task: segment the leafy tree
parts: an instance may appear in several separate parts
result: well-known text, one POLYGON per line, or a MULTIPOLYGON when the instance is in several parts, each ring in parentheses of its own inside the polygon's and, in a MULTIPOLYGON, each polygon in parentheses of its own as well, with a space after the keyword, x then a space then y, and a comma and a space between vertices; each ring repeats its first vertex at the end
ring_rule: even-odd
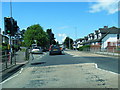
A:
POLYGON ((45 47, 48 43, 49 42, 48 35, 47 34, 39 24, 34 24, 36 25, 33 25, 27 28, 26 33, 25 31, 24 39, 25 45, 29 47, 30 45, 31 47, 31 44, 35 43, 34 40, 36 40, 37 45, 40 46, 45 47))
POLYGON ((69 38, 71 37, 66 37, 65 41, 64 39, 64 43, 66 46, 66 48, 72 49, 73 48, 72 44, 73 46, 73 39, 69 38), (70 43, 70 48, 69 46, 70 43))
POLYGON ((59 45, 59 42, 57 40, 56 45, 59 45))

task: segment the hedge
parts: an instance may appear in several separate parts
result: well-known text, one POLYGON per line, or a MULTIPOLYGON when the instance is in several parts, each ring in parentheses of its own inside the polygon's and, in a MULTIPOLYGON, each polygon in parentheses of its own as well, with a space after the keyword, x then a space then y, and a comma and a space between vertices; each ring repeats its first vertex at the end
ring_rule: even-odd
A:
POLYGON ((79 47, 79 51, 83 51, 90 48, 90 45, 86 45, 79 47))

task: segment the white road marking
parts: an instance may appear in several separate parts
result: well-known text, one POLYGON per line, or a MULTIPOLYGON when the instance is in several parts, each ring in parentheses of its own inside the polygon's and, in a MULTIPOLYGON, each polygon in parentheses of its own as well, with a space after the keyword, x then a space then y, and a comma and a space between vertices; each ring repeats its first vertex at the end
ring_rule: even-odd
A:
POLYGON ((107 72, 114 74, 119 74, 111 71, 109 71, 102 69, 98 68, 98 66, 95 62, 95 67, 100 70, 107 72))
POLYGON ((23 69, 22 67, 19 73, 22 73, 23 69))
POLYGON ((0 83, 0 85, 1 85, 6 82, 17 76, 21 73, 22 73, 23 69, 22 67, 20 71, 18 74, 17 74, 7 79, 0 83))
MULTIPOLYGON (((0 83, 0 85, 1 85, 6 82, 17 76, 22 73, 23 69, 22 67, 20 71, 18 74, 17 74, 7 79, 0 83)), ((38 59, 39 59, 46 55, 48 53, 43 53, 45 54, 37 58, 38 59)))
POLYGON ((40 59, 48 53, 44 53, 43 55, 37 56, 36 60, 37 59, 40 59))

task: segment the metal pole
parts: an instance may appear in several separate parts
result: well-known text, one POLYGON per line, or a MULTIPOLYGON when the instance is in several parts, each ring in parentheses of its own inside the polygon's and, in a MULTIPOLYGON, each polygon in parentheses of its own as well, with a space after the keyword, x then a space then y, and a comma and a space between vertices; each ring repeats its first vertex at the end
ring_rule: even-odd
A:
POLYGON ((10 14, 12 18, 12 0, 10 0, 10 14))
POLYGON ((12 45, 11 38, 11 34, 10 36, 10 62, 12 65, 12 45))
MULTIPOLYGON (((11 34, 10 37, 10 62, 12 65, 12 45, 11 34)), ((12 0, 10 0, 10 13, 12 19, 12 0)), ((12 29, 13 31, 13 26, 12 29)))
MULTIPOLYGON (((75 27, 75 41, 77 38, 77 27, 75 27)), ((75 42, 75 48, 77 51, 77 42, 75 42)))
POLYGON ((8 63, 7 65, 8 60, 7 56, 8 58, 8 56, 6 52, 5 53, 5 57, 6 69, 8 68, 8 63))
POLYGON ((69 50, 70 48, 70 37, 69 39, 69 50))

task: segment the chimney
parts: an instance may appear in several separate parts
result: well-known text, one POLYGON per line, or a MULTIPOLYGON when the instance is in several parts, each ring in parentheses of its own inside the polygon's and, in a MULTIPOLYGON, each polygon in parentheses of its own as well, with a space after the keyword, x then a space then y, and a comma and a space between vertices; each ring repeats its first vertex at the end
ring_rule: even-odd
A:
POLYGON ((108 26, 104 26, 104 29, 108 29, 108 26))

